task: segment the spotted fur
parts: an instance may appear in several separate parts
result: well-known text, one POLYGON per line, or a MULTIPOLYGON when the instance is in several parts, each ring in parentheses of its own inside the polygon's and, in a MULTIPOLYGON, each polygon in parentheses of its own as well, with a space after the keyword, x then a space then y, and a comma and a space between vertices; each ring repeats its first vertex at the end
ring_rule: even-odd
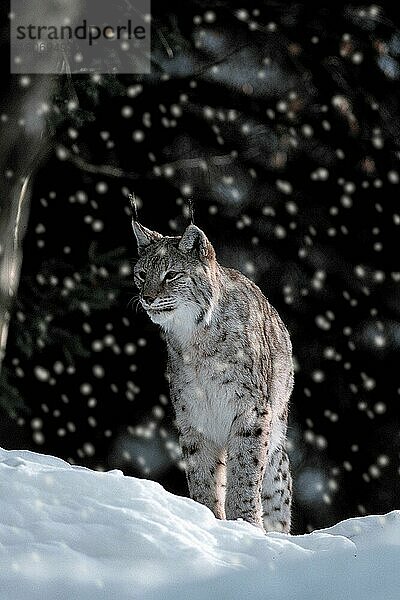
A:
POLYGON ((289 335, 279 316, 256 285, 239 272, 218 265, 213 247, 203 232, 194 225, 190 225, 182 236, 170 237, 151 231, 134 221, 133 225, 139 249, 139 259, 135 267, 135 276, 142 304, 151 319, 162 327, 167 343, 170 390, 186 468, 190 496, 210 508, 218 518, 236 519, 241 518, 268 531, 289 531, 291 519, 291 479, 287 454, 285 449, 288 403, 293 385, 292 351, 289 335))

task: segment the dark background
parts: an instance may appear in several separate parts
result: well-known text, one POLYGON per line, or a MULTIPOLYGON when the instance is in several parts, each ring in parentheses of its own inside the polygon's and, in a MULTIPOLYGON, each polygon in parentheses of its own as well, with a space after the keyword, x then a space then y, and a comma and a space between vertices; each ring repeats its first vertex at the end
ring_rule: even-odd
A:
MULTIPOLYGON (((136 254, 126 194, 136 192, 142 223, 165 234, 180 234, 188 222, 187 199, 194 198, 196 223, 206 231, 222 264, 239 269, 257 283, 284 319, 291 334, 296 362, 296 378, 290 413, 289 447, 294 479, 294 533, 329 525, 348 516, 387 512, 398 507, 400 441, 398 359, 400 340, 399 305, 399 121, 400 33, 390 6, 320 5, 260 1, 240 7, 231 2, 188 2, 153 3, 152 74, 143 76, 8 76, 6 64, 1 106, 1 175, 3 192, 0 219, 7 219, 7 203, 23 177, 31 173, 30 213, 26 223, 20 284, 14 301, 0 387, 2 419, 0 443, 5 448, 29 448, 97 469, 121 468, 125 474, 155 479, 175 493, 187 494, 165 375, 165 350, 157 329, 137 305, 131 274, 136 254)), ((1 48, 7 52, 6 28, 1 48)))

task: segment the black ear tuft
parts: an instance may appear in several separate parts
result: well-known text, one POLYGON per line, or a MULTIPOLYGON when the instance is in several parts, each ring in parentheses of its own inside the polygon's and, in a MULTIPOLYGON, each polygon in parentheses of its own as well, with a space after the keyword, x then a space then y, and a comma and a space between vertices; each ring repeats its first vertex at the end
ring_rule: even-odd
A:
POLYGON ((130 202, 130 206, 132 215, 132 220, 134 221, 138 221, 138 213, 135 195, 130 193, 129 195, 128 193, 128 198, 130 202))

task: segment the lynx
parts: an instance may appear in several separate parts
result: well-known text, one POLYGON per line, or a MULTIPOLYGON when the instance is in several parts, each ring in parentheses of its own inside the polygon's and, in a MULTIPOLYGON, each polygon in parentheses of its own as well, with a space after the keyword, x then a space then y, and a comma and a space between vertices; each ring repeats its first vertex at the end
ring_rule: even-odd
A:
POLYGON ((269 303, 258 287, 238 271, 218 265, 213 247, 202 230, 191 223, 181 237, 164 236, 143 226, 134 217, 133 227, 137 242, 139 258, 133 270, 141 304, 151 320, 162 328, 167 345, 170 392, 175 414, 191 498, 207 506, 221 519, 242 519, 264 530, 290 532, 292 483, 285 444, 289 398, 293 387, 292 349, 288 332, 276 311, 269 303))

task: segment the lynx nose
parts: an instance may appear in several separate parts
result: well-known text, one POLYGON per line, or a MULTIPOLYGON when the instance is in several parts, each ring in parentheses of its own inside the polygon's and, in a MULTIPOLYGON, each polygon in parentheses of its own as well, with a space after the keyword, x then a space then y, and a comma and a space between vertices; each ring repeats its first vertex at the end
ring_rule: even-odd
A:
POLYGON ((142 297, 145 302, 149 305, 151 305, 154 301, 156 298, 156 296, 150 295, 143 295, 142 297))

